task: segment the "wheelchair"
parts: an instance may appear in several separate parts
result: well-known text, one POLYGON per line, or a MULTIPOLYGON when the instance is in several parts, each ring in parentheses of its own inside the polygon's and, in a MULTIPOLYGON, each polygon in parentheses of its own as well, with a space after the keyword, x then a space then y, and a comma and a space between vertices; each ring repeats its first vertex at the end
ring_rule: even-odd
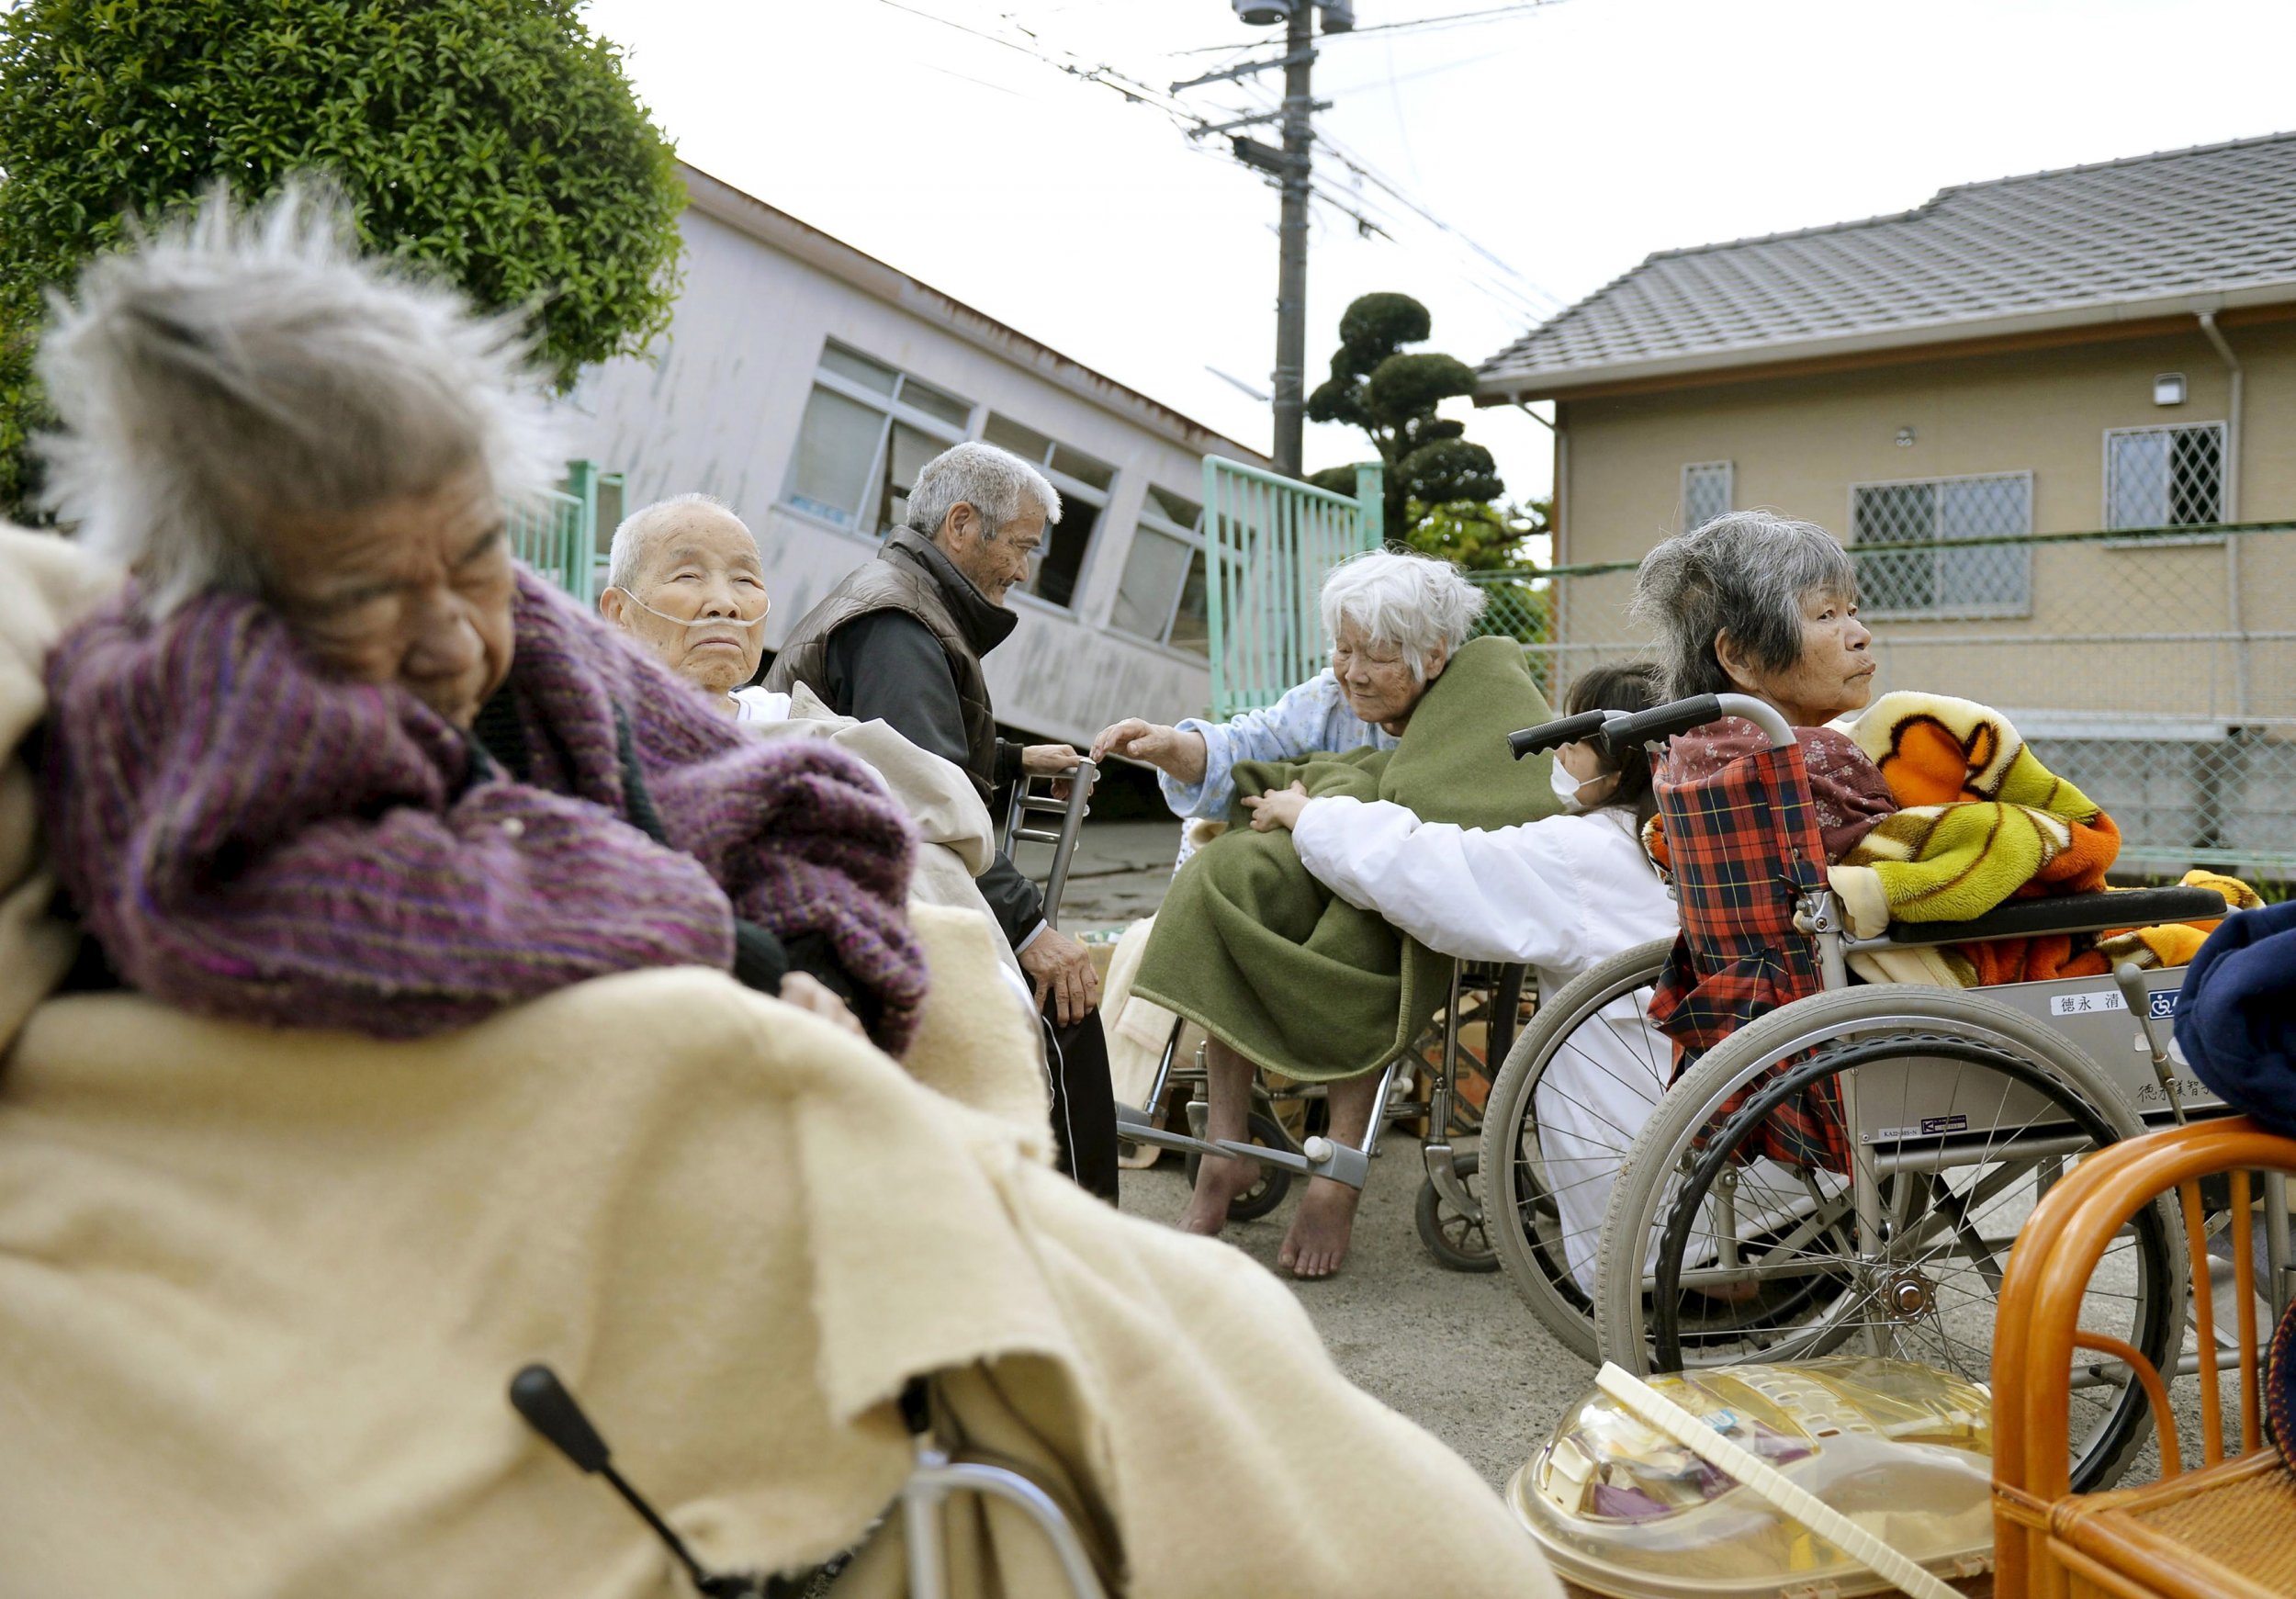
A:
POLYGON ((1513 1043, 1524 1003, 1524 967, 1454 961, 1446 1004, 1433 1025, 1381 1070, 1374 1115, 1363 1147, 1355 1149, 1314 1131, 1295 1141, 1283 1110, 1295 1106, 1310 1127, 1323 1086, 1300 1084, 1279 1089, 1255 1079, 1249 1143, 1204 1138, 1207 1109, 1200 1093, 1207 1075, 1200 1054, 1191 1066, 1176 1063, 1186 1024, 1176 1020, 1166 1040, 1146 1109, 1118 1104, 1119 1132, 1126 1140, 1185 1154, 1191 1182, 1198 1164, 1207 1154, 1238 1156, 1255 1163, 1259 1177, 1229 1205, 1228 1218, 1238 1222, 1266 1216, 1279 1207, 1296 1177, 1324 1177, 1360 1189, 1390 1125, 1421 1120, 1423 1179, 1414 1209, 1416 1231, 1431 1256, 1444 1268, 1471 1274, 1500 1269, 1481 1196, 1480 1135, 1483 1114, 1466 1089, 1470 1072, 1488 1075, 1488 1062, 1503 1057, 1513 1043), (1174 1086, 1189 1087, 1188 1135, 1165 1130, 1156 1115, 1174 1086), (1424 1098, 1412 1098, 1423 1072, 1429 1083, 1424 1098))
MULTIPOLYGON (((1850 983, 1847 960, 1863 951, 2092 931, 2223 916, 2217 895, 2181 887, 2018 901, 1968 923, 1896 924, 1870 940, 1852 937, 1829 887, 1798 745, 1782 717, 1761 701, 1719 694, 1636 714, 1592 713, 1512 736, 1518 755, 1589 738, 1611 747, 1662 740, 1729 715, 1755 723, 1770 746, 1705 780, 1660 789, 1685 932, 1681 941, 1625 952, 1555 996, 1517 1043, 1494 1091, 1481 1151, 1501 1257, 1534 1311, 1570 1347, 1638 1372, 1859 1353, 1919 1360, 1985 1382, 2002 1276, 2020 1224, 2048 1190, 2088 1154, 2213 1098, 2175 1068, 2150 1025, 2173 1014, 2181 972, 2159 970, 1965 989, 1850 983), (1671 1024, 1705 1030, 1684 1066, 1651 1017, 1670 985, 1671 1024), (1717 1004, 1687 977, 1743 977, 1717 1004), (1590 1193, 1607 1188, 1597 1225, 1590 1193)), ((2182 1343, 2185 1297, 2180 1218, 2159 1204, 2138 1212, 2109 1248, 2080 1308, 2085 1330, 2126 1345, 2166 1371, 2182 1343)), ((2145 1396, 2126 1364, 2088 1357, 2072 1372, 2071 1475, 2078 1487, 2110 1481, 2144 1441, 2145 1396)))

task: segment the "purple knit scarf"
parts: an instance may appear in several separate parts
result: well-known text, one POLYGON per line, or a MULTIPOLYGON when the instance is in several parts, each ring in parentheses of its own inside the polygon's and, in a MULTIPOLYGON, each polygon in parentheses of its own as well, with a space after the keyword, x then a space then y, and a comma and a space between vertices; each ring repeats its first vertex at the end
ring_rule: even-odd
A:
POLYGON ((503 1007, 597 975, 658 965, 730 966, 736 913, 788 940, 820 933, 850 976, 881 1003, 880 1044, 897 1052, 912 1032, 927 972, 905 918, 914 843, 906 817, 857 762, 823 744, 749 739, 695 692, 530 573, 520 571, 511 694, 530 750, 530 781, 471 781, 469 742, 403 691, 322 677, 273 613, 246 596, 209 594, 153 624, 129 592, 77 625, 51 652, 41 814, 59 881, 117 970, 136 988, 204 1015, 405 1038, 467 1025, 503 1007), (628 822, 618 756, 615 707, 628 719, 640 768, 670 846, 665 849, 628 822))

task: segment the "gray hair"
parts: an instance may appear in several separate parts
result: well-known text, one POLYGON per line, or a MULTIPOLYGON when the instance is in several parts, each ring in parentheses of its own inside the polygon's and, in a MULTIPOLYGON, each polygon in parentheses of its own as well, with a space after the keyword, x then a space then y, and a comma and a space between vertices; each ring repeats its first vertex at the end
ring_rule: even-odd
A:
POLYGON ((1321 591, 1321 614, 1325 632, 1336 643, 1344 623, 1354 623, 1372 643, 1396 647, 1417 681, 1424 682, 1429 657, 1438 648, 1452 655, 1465 643, 1486 605, 1486 595, 1467 582, 1453 562, 1399 550, 1382 549, 1361 553, 1340 563, 1327 575, 1321 591))
POLYGON ((469 467, 484 469, 495 494, 512 505, 547 487, 556 475, 548 403, 529 371, 523 317, 478 315, 457 291, 355 252, 345 203, 325 185, 296 180, 264 209, 245 212, 219 184, 197 210, 87 265, 74 304, 51 292, 52 322, 39 348, 39 371, 62 427, 38 442, 48 470, 44 500, 93 549, 138 571, 146 606, 160 615, 208 589, 258 591, 266 575, 259 525, 265 513, 343 514, 436 489, 469 467))
POLYGON ((655 535, 681 512, 703 509, 722 512, 737 523, 741 521, 726 501, 703 492, 686 492, 646 505, 625 516, 613 534, 609 553, 607 585, 631 591, 655 535))
POLYGON ((933 458, 920 469, 907 499, 908 527, 930 540, 958 504, 971 504, 985 522, 985 535, 992 540, 1012 523, 1033 510, 1041 512, 1048 524, 1059 523, 1063 509, 1058 492, 1040 470, 1012 453, 981 441, 959 443, 933 458))
POLYGON ((1633 615, 1658 632, 1667 694, 1672 699, 1738 691, 1715 650, 1717 636, 1727 630, 1738 648, 1768 671, 1785 670, 1800 659, 1804 646, 1802 599, 1813 591, 1854 602, 1857 591, 1856 569, 1841 545, 1821 526, 1761 511, 1729 512, 1656 546, 1640 564, 1631 607, 1633 615))

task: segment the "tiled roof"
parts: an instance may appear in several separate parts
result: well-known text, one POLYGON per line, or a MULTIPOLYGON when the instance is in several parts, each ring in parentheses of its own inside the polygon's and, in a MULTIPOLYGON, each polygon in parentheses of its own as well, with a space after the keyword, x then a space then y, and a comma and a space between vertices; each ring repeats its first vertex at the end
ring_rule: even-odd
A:
POLYGON ((1657 254, 1491 358, 1479 369, 1483 395, 1537 392, 1638 373, 1689 372, 1818 353, 1828 346, 1911 344, 1967 336, 1994 322, 2067 325, 2132 313, 2121 307, 2285 284, 2296 298, 2296 134, 2282 134, 1947 188, 1918 209, 1854 222, 1657 254))

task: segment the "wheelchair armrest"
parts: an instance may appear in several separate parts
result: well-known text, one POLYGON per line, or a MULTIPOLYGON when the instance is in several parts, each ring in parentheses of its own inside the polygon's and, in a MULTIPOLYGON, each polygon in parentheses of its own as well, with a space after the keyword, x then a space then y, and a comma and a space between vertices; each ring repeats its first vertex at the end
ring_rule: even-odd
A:
POLYGON ((2011 900, 1984 917, 1955 922, 1892 923, 1886 933, 1890 942, 1910 945, 1932 945, 2133 928, 2217 918, 2229 913, 2224 899, 2211 889, 2178 886, 2011 900))

